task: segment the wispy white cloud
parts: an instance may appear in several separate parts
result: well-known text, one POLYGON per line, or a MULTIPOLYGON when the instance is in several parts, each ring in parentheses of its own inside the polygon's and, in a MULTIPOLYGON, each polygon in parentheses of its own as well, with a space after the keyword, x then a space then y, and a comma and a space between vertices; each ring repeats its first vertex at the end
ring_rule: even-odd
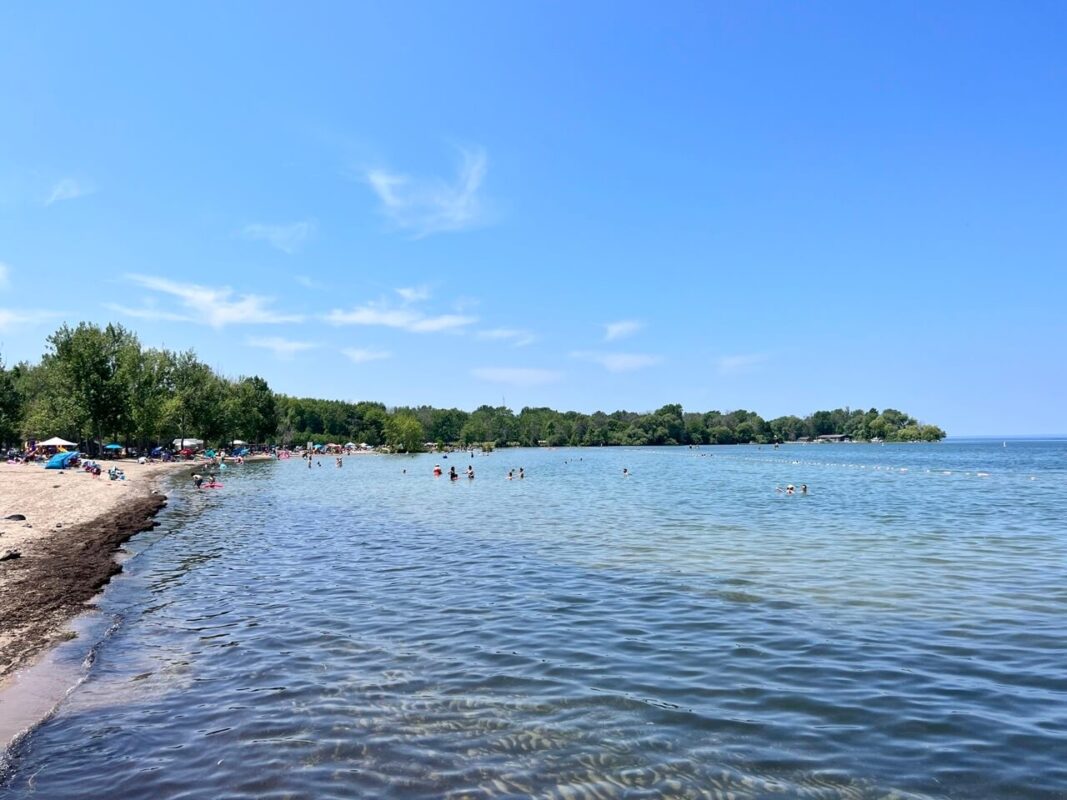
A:
POLYGON ((427 300, 430 296, 430 289, 426 286, 419 286, 415 287, 408 287, 398 288, 395 290, 405 303, 413 303, 427 300))
POLYGON ((485 222, 484 205, 480 197, 480 190, 487 171, 487 157, 483 149, 461 150, 461 161, 454 181, 449 182, 439 179, 418 179, 381 169, 366 171, 365 179, 379 199, 383 213, 397 228, 410 231, 418 238, 436 233, 469 229, 485 222))
POLYGON ((370 303, 347 311, 335 309, 325 316, 326 321, 335 325, 352 325, 381 326, 403 330, 414 333, 429 333, 459 330, 476 322, 478 318, 459 314, 446 314, 434 316, 428 316, 419 311, 409 308, 392 308, 379 304, 370 303))
POLYGON ((605 332, 604 341, 613 341, 630 336, 644 328, 645 324, 642 322, 634 320, 623 320, 604 324, 605 332))
POLYGON ((0 330, 7 330, 17 327, 39 323, 62 316, 61 312, 41 310, 29 310, 25 309, 13 310, 0 308, 0 330))
POLYGON ((306 275, 295 275, 294 280, 300 285, 309 289, 321 290, 327 288, 324 284, 306 275))
POLYGON ((95 188, 88 184, 73 178, 63 178, 54 185, 44 203, 45 206, 49 206, 57 202, 74 199, 91 194, 95 192, 95 188))
POLYGON ((528 387, 542 385, 559 381, 562 377, 562 373, 558 371, 536 368, 496 367, 488 367, 486 368, 476 368, 470 371, 474 377, 489 382, 505 384, 518 387, 528 387))
POLYGON ((346 348, 341 350, 341 353, 354 363, 360 364, 378 360, 384 360, 392 357, 392 353, 388 351, 362 348, 346 348))
POLYGON ((529 345, 536 341, 537 337, 531 332, 527 330, 503 328, 495 328, 497 329, 482 330, 476 334, 479 339, 498 341, 506 341, 511 343, 516 347, 521 347, 529 345))
POLYGON ((315 231, 316 224, 312 219, 289 224, 272 224, 254 223, 245 226, 241 232, 245 238, 264 241, 273 247, 287 254, 291 255, 298 251, 300 247, 315 231))
POLYGON ((110 304, 106 307, 128 315, 145 319, 195 322, 218 329, 232 324, 271 324, 303 321, 303 316, 279 312, 272 308, 273 299, 253 294, 237 294, 229 287, 215 288, 177 282, 162 278, 128 273, 126 280, 147 289, 173 298, 181 310, 175 311, 160 308, 153 303, 138 309, 110 304))
POLYGON ((0 290, 7 290, 10 286, 10 275, 11 271, 9 265, 3 262, 0 262, 0 290))
POLYGON ((740 354, 720 357, 716 363, 719 373, 723 375, 735 374, 747 371, 766 361, 768 357, 764 354, 740 354))
POLYGON ((271 336, 273 337, 250 337, 246 338, 246 344, 253 347, 271 350, 279 360, 292 360, 296 354, 316 348, 317 343, 291 340, 283 337, 271 336))
POLYGON ((619 373, 633 371, 657 365, 663 361, 662 357, 656 355, 627 353, 610 353, 591 351, 577 351, 570 354, 573 358, 598 364, 610 372, 619 373))
POLYGON ((105 303, 104 307, 124 316, 151 321, 170 321, 195 323, 200 321, 196 317, 167 310, 159 307, 156 302, 147 302, 143 307, 137 308, 115 303, 105 303))

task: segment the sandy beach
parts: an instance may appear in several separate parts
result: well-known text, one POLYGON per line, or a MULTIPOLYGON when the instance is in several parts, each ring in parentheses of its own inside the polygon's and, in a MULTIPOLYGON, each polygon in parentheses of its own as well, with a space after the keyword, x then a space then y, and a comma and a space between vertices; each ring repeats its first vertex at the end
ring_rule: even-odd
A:
POLYGON ((50 645, 65 637, 64 624, 88 602, 119 568, 113 556, 121 543, 136 533, 154 527, 153 517, 167 502, 158 487, 162 475, 191 465, 187 463, 152 464, 142 465, 132 461, 119 461, 127 480, 110 481, 105 474, 98 478, 79 470, 44 470, 41 465, 0 465, 0 557, 15 552, 19 557, 0 560, 0 686, 12 673, 50 645), (16 514, 25 519, 7 519, 16 514))

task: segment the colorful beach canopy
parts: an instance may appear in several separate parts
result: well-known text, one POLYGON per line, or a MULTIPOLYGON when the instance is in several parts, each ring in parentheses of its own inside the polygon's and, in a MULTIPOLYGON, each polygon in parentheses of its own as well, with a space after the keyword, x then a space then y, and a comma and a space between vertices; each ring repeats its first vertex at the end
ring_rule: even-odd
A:
POLYGON ((51 457, 45 465, 45 469, 67 469, 79 455, 77 452, 61 452, 51 457))
POLYGON ((38 443, 38 446, 55 447, 61 447, 74 446, 76 443, 68 441, 58 437, 53 437, 49 439, 38 443))

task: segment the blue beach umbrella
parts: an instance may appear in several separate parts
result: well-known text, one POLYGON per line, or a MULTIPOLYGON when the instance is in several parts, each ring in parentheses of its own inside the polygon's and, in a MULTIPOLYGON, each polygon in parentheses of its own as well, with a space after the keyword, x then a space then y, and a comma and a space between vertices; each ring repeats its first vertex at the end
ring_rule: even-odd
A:
POLYGON ((115 443, 104 446, 106 450, 122 450, 122 445, 115 443))

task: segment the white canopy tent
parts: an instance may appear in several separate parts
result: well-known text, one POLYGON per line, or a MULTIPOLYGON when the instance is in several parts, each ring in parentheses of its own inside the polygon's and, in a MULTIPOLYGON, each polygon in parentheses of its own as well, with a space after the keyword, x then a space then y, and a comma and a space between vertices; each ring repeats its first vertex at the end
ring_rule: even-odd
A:
POLYGON ((189 437, 183 439, 179 438, 173 440, 173 446, 176 448, 180 448, 184 447, 193 449, 201 447, 204 443, 202 439, 189 437))
POLYGON ((51 447, 67 447, 74 446, 77 444, 58 437, 53 437, 49 439, 38 443, 38 446, 51 447))

